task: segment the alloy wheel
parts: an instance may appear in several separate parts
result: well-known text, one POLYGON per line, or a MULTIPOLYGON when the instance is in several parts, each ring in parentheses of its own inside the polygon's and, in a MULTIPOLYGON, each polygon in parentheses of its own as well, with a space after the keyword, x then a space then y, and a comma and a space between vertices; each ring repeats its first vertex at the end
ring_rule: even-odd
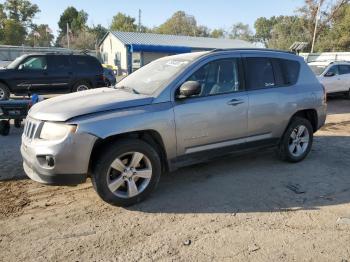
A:
POLYGON ((84 85, 79 85, 76 90, 78 91, 76 92, 85 91, 89 89, 89 87, 83 84, 84 85))
POLYGON ((288 147, 291 154, 295 157, 299 157, 303 155, 306 151, 308 147, 310 139, 310 135, 308 129, 303 125, 298 125, 292 132, 290 136, 289 143, 288 147))
POLYGON ((110 191, 115 195, 122 198, 131 198, 136 196, 142 193, 147 187, 151 180, 152 176, 152 166, 151 162, 145 154, 138 152, 128 152, 116 158, 111 164, 109 169, 107 173, 107 184, 110 191))

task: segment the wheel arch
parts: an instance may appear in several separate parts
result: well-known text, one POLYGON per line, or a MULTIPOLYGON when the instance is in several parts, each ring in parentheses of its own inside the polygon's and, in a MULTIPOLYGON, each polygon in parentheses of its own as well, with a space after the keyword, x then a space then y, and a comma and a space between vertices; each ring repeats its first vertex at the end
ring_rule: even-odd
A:
POLYGON ((296 112, 290 119, 286 128, 286 130, 295 117, 300 117, 305 119, 309 121, 311 124, 313 128, 314 134, 318 129, 318 114, 316 110, 314 109, 304 109, 296 112))
POLYGON ((10 85, 4 80, 2 79, 0 79, 0 84, 4 84, 9 90, 11 93, 12 91, 10 85))
POLYGON ((118 134, 107 137, 103 139, 99 138, 95 143, 92 150, 90 159, 89 164, 89 171, 91 171, 98 158, 101 153, 105 148, 110 146, 117 141, 127 138, 130 139, 139 139, 147 143, 155 149, 158 153, 160 157, 162 166, 162 171, 166 172, 169 171, 169 167, 167 159, 167 156, 163 140, 161 136, 157 131, 153 130, 139 130, 141 131, 136 131, 118 134))

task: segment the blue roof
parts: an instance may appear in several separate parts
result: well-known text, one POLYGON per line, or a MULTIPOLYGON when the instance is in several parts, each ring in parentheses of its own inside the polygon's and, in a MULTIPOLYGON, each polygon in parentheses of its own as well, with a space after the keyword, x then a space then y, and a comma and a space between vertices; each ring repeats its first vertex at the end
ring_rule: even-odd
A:
POLYGON ((126 45, 153 46, 182 47, 180 48, 187 47, 194 49, 213 49, 220 48, 218 49, 233 48, 251 48, 255 47, 255 45, 246 41, 233 39, 214 38, 204 37, 199 37, 185 36, 173 35, 155 34, 149 33, 127 32, 109 32, 112 34, 122 42, 126 45))

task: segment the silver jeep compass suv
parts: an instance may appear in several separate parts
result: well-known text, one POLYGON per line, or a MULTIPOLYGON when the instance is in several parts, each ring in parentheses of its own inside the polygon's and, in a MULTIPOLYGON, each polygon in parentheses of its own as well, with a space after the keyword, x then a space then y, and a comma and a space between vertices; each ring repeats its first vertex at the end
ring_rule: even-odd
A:
POLYGON ((236 49, 184 54, 162 58, 147 65, 127 77, 118 84, 115 89, 105 88, 85 91, 61 96, 38 103, 30 110, 23 133, 21 150, 24 162, 24 170, 31 179, 42 183, 62 185, 83 183, 89 175, 95 189, 104 201, 115 205, 126 206, 139 202, 149 195, 158 183, 161 174, 185 166, 229 153, 252 148, 275 146, 278 155, 281 159, 291 162, 302 161, 310 151, 313 140, 313 134, 325 123, 326 113, 326 95, 324 89, 302 58, 287 52, 261 49, 236 49))

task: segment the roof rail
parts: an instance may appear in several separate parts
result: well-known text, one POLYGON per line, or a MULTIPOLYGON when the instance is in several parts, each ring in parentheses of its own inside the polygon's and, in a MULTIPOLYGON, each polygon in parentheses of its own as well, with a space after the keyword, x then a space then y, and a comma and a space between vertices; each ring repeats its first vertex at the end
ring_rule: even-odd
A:
POLYGON ((294 52, 290 51, 280 50, 276 49, 258 48, 226 48, 228 49, 224 48, 226 49, 214 49, 210 51, 212 52, 229 51, 261 51, 276 52, 292 54, 296 54, 294 52))

